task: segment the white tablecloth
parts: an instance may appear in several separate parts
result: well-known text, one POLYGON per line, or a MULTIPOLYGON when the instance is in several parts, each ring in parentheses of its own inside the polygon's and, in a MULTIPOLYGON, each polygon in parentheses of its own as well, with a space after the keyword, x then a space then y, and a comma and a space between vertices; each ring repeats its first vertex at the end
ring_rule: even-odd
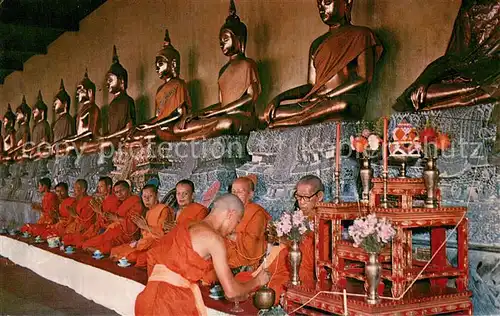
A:
MULTIPOLYGON (((19 265, 27 268, 47 279, 54 282, 71 288, 79 294, 122 315, 134 315, 134 308, 136 296, 144 289, 144 285, 135 281, 119 276, 98 268, 78 262, 69 258, 63 257, 5 236, 0 236, 0 255, 9 259, 19 265)), ((227 314, 208 308, 208 315, 227 315, 227 314)))

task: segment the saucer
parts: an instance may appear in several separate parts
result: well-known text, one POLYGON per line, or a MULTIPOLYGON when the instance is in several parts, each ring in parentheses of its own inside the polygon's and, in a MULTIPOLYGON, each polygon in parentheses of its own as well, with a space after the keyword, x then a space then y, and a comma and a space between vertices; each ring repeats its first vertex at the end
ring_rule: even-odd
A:
POLYGON ((219 295, 209 294, 209 297, 215 300, 219 300, 224 299, 224 295, 219 295))
POLYGON ((132 264, 129 262, 126 263, 128 264, 122 265, 122 264, 118 262, 118 264, 116 264, 120 267, 124 267, 123 268, 130 266, 132 264))
POLYGON ((40 239, 41 240, 36 240, 36 238, 34 242, 37 243, 43 243, 44 241, 40 239))
POLYGON ((59 245, 52 245, 54 246, 48 245, 48 248, 59 248, 59 245))
POLYGON ((105 256, 101 254, 101 255, 98 256, 94 255, 92 257, 97 260, 99 260, 103 258, 105 256))

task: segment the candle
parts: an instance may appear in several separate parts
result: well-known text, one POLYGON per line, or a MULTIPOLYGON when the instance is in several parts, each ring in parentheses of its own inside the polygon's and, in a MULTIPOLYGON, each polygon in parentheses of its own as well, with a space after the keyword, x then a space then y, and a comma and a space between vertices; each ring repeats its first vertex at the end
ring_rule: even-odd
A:
POLYGON ((383 170, 386 174, 388 171, 388 151, 387 153, 388 147, 388 121, 387 117, 384 117, 383 139, 383 148, 382 146, 383 152, 383 170))
POLYGON ((336 126, 336 146, 335 165, 336 171, 340 172, 340 160, 341 150, 340 152, 341 146, 341 139, 340 141, 341 135, 341 124, 339 121, 336 126))
POLYGON ((344 315, 348 315, 347 304, 347 298, 346 291, 347 290, 343 289, 343 297, 344 311, 344 315))

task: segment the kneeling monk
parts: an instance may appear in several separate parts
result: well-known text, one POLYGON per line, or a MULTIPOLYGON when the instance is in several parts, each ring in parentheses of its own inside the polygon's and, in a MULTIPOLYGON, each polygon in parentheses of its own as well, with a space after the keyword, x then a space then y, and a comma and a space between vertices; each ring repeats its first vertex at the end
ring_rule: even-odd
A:
POLYGON ((172 221, 174 216, 173 210, 169 207, 163 204, 160 204, 158 200, 158 190, 156 186, 152 184, 148 184, 142 188, 142 199, 144 206, 148 209, 145 218, 139 215, 132 215, 132 220, 138 227, 141 231, 142 238, 129 244, 125 244, 112 248, 110 258, 118 259, 125 257, 131 262, 136 262, 140 266, 146 266, 146 262, 139 262, 137 261, 138 257, 146 257, 140 255, 146 253, 146 251, 154 245, 158 239, 164 235, 163 228, 164 221, 172 221))
POLYGON ((32 235, 37 236, 41 234, 49 225, 53 224, 57 221, 58 215, 58 207, 59 201, 56 194, 50 191, 51 187, 51 180, 48 178, 41 178, 38 183, 38 191, 43 195, 41 204, 34 202, 32 206, 33 210, 41 212, 41 215, 36 224, 26 224, 21 228, 21 232, 27 232, 32 235))
POLYGON ((64 182, 59 182, 55 187, 55 192, 58 198, 59 202, 59 219, 57 223, 48 226, 40 235, 42 238, 46 239, 50 236, 58 236, 62 237, 64 235, 66 228, 74 219, 71 215, 70 208, 75 208, 76 201, 74 197, 69 197, 68 192, 68 184, 64 182))
POLYGON ((230 299, 237 299, 245 296, 254 288, 267 283, 270 275, 264 270, 249 282, 241 283, 235 280, 228 265, 224 237, 232 233, 243 215, 243 205, 237 197, 231 194, 226 194, 217 199, 211 212, 202 222, 178 225, 160 240, 159 244, 148 252, 148 273, 149 277, 147 286, 136 298, 135 315, 206 315, 207 311, 197 283, 213 265, 226 295, 230 299))
POLYGON ((141 215, 143 210, 140 198, 136 195, 132 195, 131 192, 129 183, 125 181, 117 181, 113 189, 118 200, 122 202, 116 211, 112 213, 107 213, 108 219, 112 221, 103 234, 96 236, 83 243, 82 248, 93 252, 98 249, 103 253, 110 254, 111 248, 125 243, 129 243, 134 240, 134 236, 138 230, 136 224, 132 221, 132 217, 136 215, 141 215))

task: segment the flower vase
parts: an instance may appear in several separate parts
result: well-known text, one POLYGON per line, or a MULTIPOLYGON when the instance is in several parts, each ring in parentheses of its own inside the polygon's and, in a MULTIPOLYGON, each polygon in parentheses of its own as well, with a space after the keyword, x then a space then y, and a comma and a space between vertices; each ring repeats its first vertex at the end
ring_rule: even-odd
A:
POLYGON ((439 171, 437 168, 436 158, 433 157, 425 159, 425 164, 423 174, 424 184, 427 192, 427 196, 425 202, 425 208, 435 208, 437 205, 436 193, 439 176, 439 171))
POLYGON ((302 259, 302 254, 299 245, 299 241, 295 240, 293 240, 289 251, 288 258, 290 263, 291 269, 291 277, 290 282, 294 285, 298 285, 301 283, 299 275, 299 272, 302 259))
POLYGON ((360 160, 360 177, 362 189, 361 202, 364 203, 369 203, 369 197, 371 186, 371 181, 373 174, 373 172, 371 168, 370 159, 367 157, 362 157, 360 160))
POLYGON ((365 274, 366 280, 365 287, 366 295, 366 300, 368 304, 376 304, 380 302, 380 298, 378 292, 378 287, 380 283, 381 277, 381 265, 378 260, 379 254, 375 252, 369 252, 369 259, 365 266, 365 274))

